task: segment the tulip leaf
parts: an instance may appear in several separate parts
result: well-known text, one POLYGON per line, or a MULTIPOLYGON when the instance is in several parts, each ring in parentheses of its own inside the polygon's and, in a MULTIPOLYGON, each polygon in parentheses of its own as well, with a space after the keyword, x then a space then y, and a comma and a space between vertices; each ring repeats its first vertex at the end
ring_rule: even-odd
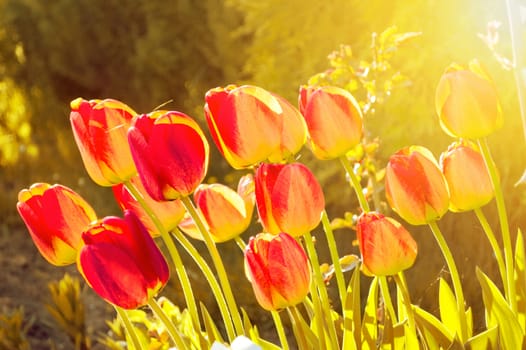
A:
POLYGON ((486 324, 489 329, 497 325, 499 326, 499 334, 500 346, 505 349, 521 349, 524 337, 524 332, 517 318, 511 309, 499 290, 491 280, 478 267, 476 270, 476 274, 482 289, 482 293, 486 314, 486 324))
POLYGON ((377 325, 378 321, 377 317, 378 297, 378 287, 379 285, 377 276, 372 281, 369 289, 369 293, 366 304, 362 324, 362 349, 376 349, 376 340, 378 337, 378 327, 377 325))
POLYGON ((484 331, 469 339, 468 340, 465 345, 466 350, 471 350, 486 349, 488 350, 497 349, 498 341, 498 327, 497 325, 493 327, 484 331))
POLYGON ((356 268, 353 273, 348 287, 343 310, 344 321, 343 324, 344 327, 343 332, 343 349, 355 350, 361 342, 361 307, 360 300, 361 302, 360 289, 360 280, 361 276, 360 269, 356 268))
MULTIPOLYGON (((380 346, 381 349, 389 350, 394 349, 402 349, 407 348, 405 338, 405 331, 404 327, 406 322, 399 323, 394 326, 390 317, 385 317, 383 328, 382 343, 380 346)), ((418 349, 418 345, 417 347, 414 349, 418 349)))
POLYGON ((300 314, 297 309, 294 311, 289 309, 289 315, 291 315, 292 324, 295 337, 302 342, 309 344, 310 346, 309 348, 315 349, 319 348, 319 341, 317 335, 313 332, 309 326, 300 314), (292 316, 295 314, 297 317, 292 316))
POLYGON ((441 348, 447 349, 453 342, 453 337, 448 328, 443 324, 436 317, 415 305, 413 308, 415 316, 415 320, 418 329, 429 349, 437 349, 441 348))
POLYGON ((460 318, 459 311, 457 308, 457 302, 452 290, 444 279, 440 277, 439 286, 439 304, 440 316, 443 325, 445 325, 452 334, 461 334, 460 323, 460 318))
POLYGON ((518 231, 515 248, 515 276, 516 290, 518 301, 517 300, 518 316, 518 320, 522 328, 522 329, 526 329, 526 274, 525 263, 526 259, 525 257, 524 242, 520 228, 518 231))
POLYGON ((224 342, 221 335, 209 313, 206 307, 203 303, 200 303, 201 310, 205 331, 208 337, 208 343, 209 341, 208 347, 209 347, 216 341, 222 343, 224 342))

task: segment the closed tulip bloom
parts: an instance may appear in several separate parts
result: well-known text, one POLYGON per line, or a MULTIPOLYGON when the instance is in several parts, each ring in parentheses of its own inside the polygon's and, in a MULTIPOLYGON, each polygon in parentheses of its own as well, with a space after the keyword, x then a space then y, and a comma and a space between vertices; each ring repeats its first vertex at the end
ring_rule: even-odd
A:
POLYGON ((485 164, 483 157, 478 148, 474 143, 465 140, 456 142, 449 146, 448 150, 441 155, 440 162, 442 170, 447 182, 450 194, 450 210, 457 212, 467 211, 482 207, 490 201, 494 197, 494 193, 491 179, 485 164))
MULTIPOLYGON (((155 214, 162 224, 165 230, 169 232, 175 228, 182 219, 185 213, 184 205, 178 200, 157 202, 148 194, 138 176, 134 176, 130 181, 141 195, 148 206, 155 214)), ((132 195, 124 184, 120 184, 113 187, 114 196, 118 204, 122 210, 129 210, 133 211, 146 227, 148 231, 154 238, 161 234, 148 214, 133 195, 132 195)))
POLYGON ((124 309, 133 309, 146 304, 166 283, 169 277, 169 270, 166 260, 150 235, 139 219, 130 211, 124 211, 124 218, 112 217, 106 217, 90 226, 83 234, 82 238, 85 244, 80 251, 77 263, 79 270, 89 285, 105 300, 124 309))
POLYGON ((37 183, 19 192, 18 197, 17 209, 28 229, 34 243, 44 258, 50 263, 57 266, 69 265, 75 262, 78 249, 82 246, 81 233, 97 218, 94 210, 81 196, 72 190, 62 185, 50 185, 46 183, 37 183))
POLYGON ((442 76, 437 86, 435 104, 441 125, 445 132, 454 137, 474 139, 484 137, 499 129, 503 123, 503 116, 495 85, 481 65, 476 60, 469 63, 468 68, 455 64, 450 65, 442 76))
POLYGON ((128 132, 128 138, 134 160, 140 177, 145 189, 154 200, 158 201, 178 199, 191 194, 203 180, 207 172, 209 156, 209 145, 199 125, 190 117, 182 113, 174 111, 157 111, 137 117, 128 132))
POLYGON ((306 127, 301 115, 288 101, 259 87, 246 85, 240 86, 228 85, 230 86, 211 89, 206 93, 204 111, 211 135, 217 147, 231 166, 236 169, 251 167, 270 158, 271 162, 279 162, 287 159, 300 150, 306 140, 306 127))
POLYGON ((333 159, 343 156, 361 142, 362 134, 362 112, 355 98, 347 91, 338 87, 328 86, 319 87, 303 86, 300 89, 299 102, 299 108, 305 119, 308 129, 310 139, 309 140, 312 151, 317 158, 322 159, 333 159))
POLYGON ((308 293, 311 279, 311 269, 305 251, 294 238, 284 232, 277 235, 262 233, 250 239, 245 251, 245 271, 247 278, 251 283, 257 300, 262 307, 267 310, 278 310, 301 303, 308 293))
POLYGON ((356 225, 358 241, 363 263, 368 273, 378 276, 394 275, 412 266, 417 256, 417 244, 407 230, 398 222, 390 217, 386 217, 380 213, 368 212, 360 215, 356 225))
POLYGON ((102 186, 112 186, 127 180, 136 174, 136 170, 127 141, 127 131, 133 118, 136 114, 132 109, 123 103, 112 99, 87 101, 81 98, 71 101, 70 120, 75 140, 79 149, 86 170, 94 182, 102 186))
POLYGON ((402 149, 390 157, 386 170, 385 179, 385 188, 387 200, 393 210, 409 223, 415 225, 422 225, 439 219, 447 212, 449 204, 449 194, 445 179, 432 153, 426 148, 419 146, 411 146, 402 149))
POLYGON ((304 165, 300 163, 282 164, 270 164, 264 163, 256 170, 255 181, 256 203, 259 216, 265 232, 275 234, 286 232, 291 235, 297 237, 311 231, 319 224, 325 205, 324 195, 320 185, 310 170, 304 165))
MULTIPOLYGON (((249 174, 241 178, 239 183, 237 192, 222 184, 201 184, 194 193, 194 200, 197 208, 204 218, 214 242, 224 242, 234 238, 244 232, 250 225, 254 209, 255 201, 253 176, 249 174)), ((186 233, 192 237, 198 239, 203 240, 202 236, 191 217, 187 216, 184 221, 180 223, 179 227, 186 233)))

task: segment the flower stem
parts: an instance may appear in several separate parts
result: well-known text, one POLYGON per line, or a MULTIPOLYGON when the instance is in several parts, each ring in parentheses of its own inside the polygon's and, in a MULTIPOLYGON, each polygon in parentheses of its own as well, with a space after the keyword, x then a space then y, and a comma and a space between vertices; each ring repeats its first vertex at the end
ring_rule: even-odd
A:
POLYGON ((450 250, 440 229, 435 221, 431 221, 429 225, 441 250, 443 254, 449 269, 456 297, 457 307, 460 320, 460 328, 461 334, 459 334, 461 342, 465 343, 469 337, 467 333, 467 322, 465 310, 465 301, 460 278, 454 259, 450 250))
POLYGON ((283 350, 289 350, 289 347, 286 335, 285 334, 283 325, 280 316, 278 312, 273 310, 271 312, 280 341, 283 350))
POLYGON ((322 213, 322 223, 324 230, 326 234, 329 250, 333 264, 338 290, 340 297, 340 301, 343 310, 345 303, 346 292, 345 283, 343 272, 341 267, 339 255, 336 242, 334 236, 328 217, 327 212, 324 210, 322 213))
POLYGON ((354 189, 359 202, 361 208, 363 212, 369 212, 370 208, 368 203, 363 193, 362 188, 349 160, 345 156, 341 156, 340 160, 349 177, 351 184, 354 189))
POLYGON ((387 310, 389 317, 390 317, 393 324, 396 324, 396 320, 397 320, 396 316, 390 295, 386 276, 378 276, 381 291, 384 302, 385 307, 387 310))
POLYGON ((191 288, 191 284, 188 275, 175 245, 168 232, 152 209, 147 204, 141 194, 130 181, 126 181, 124 184, 148 215, 160 233, 163 241, 167 248, 172 260, 181 285, 188 309, 190 313, 194 327, 196 330, 200 331, 199 315, 196 302, 191 288))
POLYGON ((516 289, 514 281, 514 271, 513 252, 510 232, 507 215, 503 194, 496 167, 491 156, 489 148, 485 139, 481 141, 479 138, 478 144, 485 161, 494 189, 497 208, 500 224, 502 237, 506 270, 507 297, 508 302, 513 312, 517 314, 517 306, 516 289))
POLYGON ((232 320, 226 301, 219 284, 211 269, 204 258, 200 255, 198 251, 180 230, 176 228, 172 233, 193 259, 199 267, 205 276, 211 288, 221 313, 227 333, 228 337, 231 343, 235 339, 236 335, 233 327, 232 320))
POLYGON ((169 318, 161 307, 154 298, 151 298, 148 303, 149 306, 158 318, 162 321, 168 332, 172 340, 175 344, 179 350, 188 349, 188 347, 184 341, 180 333, 176 328, 173 323, 169 318))
POLYGON ((121 319, 124 325, 125 329, 129 336, 133 345, 134 349, 139 350, 143 350, 142 344, 141 343, 129 318, 125 310, 115 305, 114 306, 114 307, 117 313, 121 319))
POLYGON ((505 263, 503 258, 501 249, 492 229, 487 220, 486 217, 480 208, 476 208, 474 211, 493 249, 498 266, 504 288, 505 292, 505 295, 509 295, 508 286, 506 282, 506 270, 505 263))
POLYGON ((398 287, 402 295, 403 302, 406 309, 408 320, 409 327, 416 340, 417 336, 416 325, 414 317, 414 313, 411 302, 410 297, 405 279, 402 271, 398 274, 393 276, 398 287))
POLYGON ((226 271, 218 250, 210 234, 206 228, 200 214, 197 211, 189 197, 180 198, 185 208, 194 221, 204 239, 206 245, 208 249, 215 267, 225 297, 228 304, 235 328, 238 335, 241 335, 245 333, 239 311, 237 308, 236 302, 227 276, 226 271))
POLYGON ((243 253, 245 253, 244 252, 246 248, 246 244, 240 236, 236 236, 235 239, 235 241, 236 243, 243 253))

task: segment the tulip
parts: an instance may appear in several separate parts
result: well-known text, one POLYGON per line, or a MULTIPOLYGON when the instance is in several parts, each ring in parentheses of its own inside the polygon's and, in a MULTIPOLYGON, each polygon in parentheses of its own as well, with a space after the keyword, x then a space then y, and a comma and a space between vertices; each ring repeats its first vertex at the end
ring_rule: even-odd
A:
POLYGON ((75 140, 79 149, 85 167, 92 180, 102 186, 112 186, 127 180, 136 174, 136 170, 127 141, 126 134, 132 120, 136 113, 129 107, 123 103, 112 99, 87 101, 81 98, 77 98, 71 102, 70 120, 75 140))
POLYGON ((270 164, 264 163, 257 169, 255 179, 256 204, 259 216, 265 232, 276 234, 286 232, 296 237, 311 231, 319 224, 325 205, 324 195, 320 185, 310 170, 304 165, 300 163, 284 164, 270 164))
POLYGON ((485 164, 484 159, 478 148, 474 143, 465 140, 456 142, 449 146, 447 151, 442 154, 440 160, 441 168, 447 182, 450 193, 450 202, 449 209, 455 212, 459 212, 471 210, 482 207, 490 201, 494 197, 494 193, 491 179, 485 164))
POLYGON ((17 209, 28 229, 33 241, 43 257, 50 263, 57 266, 69 265, 75 262, 78 249, 82 246, 81 235, 91 222, 97 219, 95 212, 91 206, 79 195, 72 190, 64 186, 56 184, 37 183, 19 192, 18 197, 17 209))
POLYGON ((310 139, 309 138, 311 148, 315 156, 320 159, 333 159, 343 156, 361 142, 362 134, 362 112, 355 98, 347 91, 338 87, 328 86, 319 87, 303 86, 300 89, 299 102, 299 108, 305 119, 308 128, 310 139))
POLYGON ((157 201, 174 200, 191 194, 204 178, 207 172, 209 155, 209 145, 199 125, 190 117, 182 113, 174 111, 157 111, 137 117, 128 132, 128 138, 134 160, 140 177, 145 189, 152 198, 157 201))
POLYGON ((205 98, 206 103, 204 109, 207 122, 213 139, 219 150, 231 166, 236 169, 248 168, 268 159, 273 162, 280 162, 289 158, 300 150, 306 140, 306 126, 300 113, 286 100, 259 87, 246 85, 238 87, 233 85, 212 89, 207 92, 205 98))
POLYGON ((394 275, 412 266, 416 258, 417 252, 417 244, 406 229, 398 222, 390 217, 386 217, 380 213, 368 212, 360 215, 356 225, 358 241, 363 263, 367 271, 374 275, 379 276, 394 275))
POLYGON ((411 224, 416 225, 426 224, 439 219, 447 212, 449 204, 449 194, 445 179, 438 166, 437 162, 429 150, 420 146, 410 146, 402 149, 390 157, 386 170, 385 181, 386 198, 392 209, 396 212, 405 220, 411 224))
MULTIPOLYGON (((194 193, 194 201, 199 211, 205 220, 205 224, 208 228, 210 234, 215 242, 224 242, 236 237, 245 231, 250 225, 255 204, 253 176, 249 174, 241 178, 239 183, 237 192, 222 184, 201 184, 194 193)), ((192 237, 198 239, 203 240, 202 236, 191 217, 187 216, 184 221, 180 223, 179 227, 186 233, 192 237)))
MULTIPOLYGON (((185 213, 184 207, 179 200, 158 202, 154 200, 145 190, 139 177, 135 176, 130 181, 140 194, 148 207, 153 211, 164 227, 165 231, 169 232, 175 228, 182 219, 185 213)), ((120 184, 113 187, 114 196, 118 204, 122 210, 129 210, 133 211, 146 227, 148 231, 153 237, 158 237, 160 233, 149 215, 137 200, 130 192, 124 184, 120 184)))
POLYGON ((467 68, 454 64, 450 65, 442 76, 437 86, 435 104, 442 128, 448 134, 455 137, 475 139, 489 135, 500 128, 503 123, 503 116, 495 85, 481 65, 476 60, 471 62, 467 68))
POLYGON ((169 276, 169 270, 166 260, 145 227, 132 211, 124 211, 124 218, 112 217, 106 217, 90 226, 81 236, 85 244, 80 251, 77 263, 79 270, 89 285, 105 300, 124 309, 133 309, 144 305, 167 283, 169 276))
POLYGON ((295 305, 303 301, 309 290, 311 278, 311 269, 305 251, 293 237, 285 233, 281 233, 277 235, 262 233, 250 239, 244 254, 245 258, 245 271, 247 278, 251 283, 257 300, 262 307, 267 310, 276 310, 295 305))

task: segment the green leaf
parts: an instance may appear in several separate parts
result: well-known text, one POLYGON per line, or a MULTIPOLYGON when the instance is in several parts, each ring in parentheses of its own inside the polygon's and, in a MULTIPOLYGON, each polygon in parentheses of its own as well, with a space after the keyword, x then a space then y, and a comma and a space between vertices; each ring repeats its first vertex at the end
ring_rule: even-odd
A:
POLYGON ((222 343, 224 342, 219 331, 218 330, 206 307, 203 303, 200 303, 203 321, 206 333, 208 334, 209 347, 216 341, 222 343))
POLYGON ((457 303, 456 298, 451 289, 447 283, 443 278, 440 278, 439 285, 439 304, 440 316, 443 325, 445 325, 451 334, 461 334, 460 323, 460 318, 459 311, 457 308, 457 303))
POLYGON ((471 350, 486 349, 488 350, 497 349, 498 341, 498 325, 486 330, 483 332, 469 339, 468 340, 465 345, 466 350, 471 350))
POLYGON ((377 317, 378 297, 378 287, 379 285, 377 276, 372 281, 369 290, 369 294, 367 300, 362 323, 362 349, 376 349, 376 341, 378 337, 378 321, 377 317))
POLYGON ((486 310, 486 324, 488 329, 498 325, 499 327, 499 336, 500 344, 503 349, 521 349, 524 337, 524 331, 516 317, 499 290, 491 280, 478 267, 476 270, 477 277, 482 289, 482 294, 486 310))
POLYGON ((428 349, 440 349, 440 347, 447 349, 453 342, 453 336, 445 325, 440 322, 436 317, 417 306, 413 306, 417 327, 423 337, 428 349))
POLYGON ((518 316, 518 320, 522 328, 522 329, 526 329, 526 280, 525 257, 524 242, 520 228, 517 234, 515 249, 515 281, 516 285, 518 316))
POLYGON ((343 349, 356 350, 357 348, 357 344, 361 344, 361 306, 360 302, 361 298, 360 293, 360 281, 361 273, 359 268, 356 268, 353 273, 348 287, 343 310, 344 321, 343 324, 344 327, 343 332, 343 349))

